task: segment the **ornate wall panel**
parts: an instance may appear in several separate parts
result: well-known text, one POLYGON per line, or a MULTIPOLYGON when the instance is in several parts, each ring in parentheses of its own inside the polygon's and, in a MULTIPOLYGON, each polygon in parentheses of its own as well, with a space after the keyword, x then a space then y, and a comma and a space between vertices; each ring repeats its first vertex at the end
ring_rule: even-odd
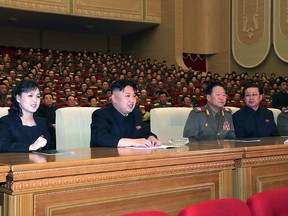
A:
POLYGON ((53 13, 66 14, 86 17, 108 19, 135 21, 147 22, 154 23, 161 23, 161 0, 117 0, 119 1, 111 0, 47 0, 43 1, 33 0, 0 0, 0 7, 2 7, 40 12, 53 13))
POLYGON ((76 0, 75 2, 74 0, 73 10, 73 14, 77 15, 94 17, 103 18, 117 19, 124 20, 137 20, 142 21, 144 16, 143 11, 143 1, 141 0, 127 0, 123 1, 105 0, 76 0))
POLYGON ((161 0, 147 0, 146 3, 147 4, 146 9, 147 14, 146 15, 146 20, 150 22, 155 22, 160 23, 161 21, 161 0))
POLYGON ((63 14, 68 14, 69 12, 69 0, 47 0, 43 1, 35 0, 0 0, 0 6, 3 7, 11 8, 15 9, 28 10, 42 12, 58 13, 63 14))
POLYGON ((250 68, 255 67, 263 62, 267 55, 269 51, 271 42, 270 24, 271 20, 271 0, 236 0, 232 2, 232 51, 235 59, 237 63, 243 67, 250 68))
POLYGON ((286 62, 288 62, 288 51, 287 53, 288 45, 288 1, 286 0, 274 0, 273 10, 273 38, 274 48, 277 55, 280 59, 286 62))

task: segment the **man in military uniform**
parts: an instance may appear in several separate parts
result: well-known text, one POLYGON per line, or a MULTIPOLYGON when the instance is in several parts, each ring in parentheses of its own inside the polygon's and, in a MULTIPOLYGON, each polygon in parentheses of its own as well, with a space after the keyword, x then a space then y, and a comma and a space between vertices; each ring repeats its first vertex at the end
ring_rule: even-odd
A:
POLYGON ((146 89, 142 89, 140 92, 140 98, 139 96, 140 104, 150 104, 151 102, 151 100, 148 96, 147 90, 146 89))
POLYGON ((230 109, 224 108, 226 101, 226 94, 223 83, 216 82, 209 85, 206 90, 207 105, 202 107, 197 107, 192 110, 189 115, 184 128, 183 135, 184 137, 188 137, 190 142, 193 141, 211 140, 224 139, 235 139, 235 133, 230 109))
POLYGON ((164 91, 160 91, 158 94, 158 100, 157 102, 153 104, 153 108, 158 108, 169 107, 173 107, 172 103, 168 101, 168 93, 164 91))
POLYGON ((279 134, 279 135, 284 136, 288 136, 288 108, 284 109, 283 109, 282 113, 279 114, 277 120, 277 126, 279 134))
POLYGON ((11 104, 11 100, 10 102, 11 96, 9 93, 8 95, 8 86, 3 82, 1 82, 0 85, 0 106, 5 107, 9 107, 11 104))
POLYGON ((242 108, 245 104, 243 100, 241 100, 241 94, 237 92, 238 93, 235 93, 232 99, 233 100, 228 101, 227 104, 229 106, 233 106, 237 107, 242 108))

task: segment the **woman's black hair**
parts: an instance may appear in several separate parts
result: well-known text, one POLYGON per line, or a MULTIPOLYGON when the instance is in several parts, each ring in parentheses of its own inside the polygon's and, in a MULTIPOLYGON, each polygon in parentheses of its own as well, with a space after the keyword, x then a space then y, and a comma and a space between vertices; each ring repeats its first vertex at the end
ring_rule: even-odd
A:
POLYGON ((20 107, 18 102, 16 98, 17 94, 19 97, 24 92, 26 93, 34 90, 39 89, 39 85, 38 84, 35 80, 29 79, 25 80, 23 80, 13 89, 12 94, 12 99, 11 97, 12 104, 9 110, 9 114, 13 113, 17 113, 20 117, 21 116, 23 115, 22 110, 20 107))

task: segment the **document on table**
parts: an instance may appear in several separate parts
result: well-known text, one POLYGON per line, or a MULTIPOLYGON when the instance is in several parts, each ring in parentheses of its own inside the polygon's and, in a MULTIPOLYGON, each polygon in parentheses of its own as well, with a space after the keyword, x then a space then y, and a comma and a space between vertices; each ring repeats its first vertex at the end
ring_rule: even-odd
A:
POLYGON ((49 155, 64 155, 71 154, 75 154, 75 152, 73 151, 57 150, 41 150, 39 151, 33 151, 32 153, 38 154, 49 155))
POLYGON ((288 144, 288 139, 284 141, 284 144, 288 144))
POLYGON ((130 146, 125 148, 128 148, 142 150, 146 150, 161 149, 168 149, 180 147, 181 146, 166 145, 163 145, 159 146, 154 146, 150 147, 140 146, 130 146))
POLYGON ((224 141, 228 141, 243 142, 259 142, 262 140, 258 139, 224 139, 224 141))

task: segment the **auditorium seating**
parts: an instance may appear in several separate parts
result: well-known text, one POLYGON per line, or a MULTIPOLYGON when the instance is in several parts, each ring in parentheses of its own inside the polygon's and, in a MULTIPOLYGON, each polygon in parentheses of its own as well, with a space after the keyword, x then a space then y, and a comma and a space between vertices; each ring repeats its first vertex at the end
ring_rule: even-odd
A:
POLYGON ((0 107, 0 117, 4 116, 8 114, 8 111, 10 107, 0 107))
POLYGON ((168 214, 160 211, 147 211, 143 212, 138 212, 130 213, 122 215, 120 216, 169 216, 168 214))
POLYGON ((288 214, 288 207, 287 202, 288 192, 288 188, 281 188, 283 189, 278 189, 270 190, 258 193, 253 195, 248 199, 246 203, 249 208, 250 208, 251 214, 253 216, 287 216, 288 214))
POLYGON ((189 114, 192 109, 193 108, 179 107, 171 107, 167 108, 157 108, 151 109, 150 114, 150 119, 151 131, 156 134, 159 140, 163 143, 168 143, 169 139, 171 138, 175 139, 176 138, 182 138, 183 136, 183 132, 185 124, 189 114))
POLYGON ((274 108, 267 108, 273 112, 274 119, 277 126, 277 120, 278 116, 281 112, 281 110, 274 108))
POLYGON ((90 148, 90 141, 91 131, 90 126, 92 119, 92 113, 99 107, 67 107, 63 108, 56 109, 56 143, 57 149, 64 149, 85 148, 90 148))
POLYGON ((225 107, 230 109, 232 113, 233 114, 241 108, 230 106, 225 106, 225 107))
POLYGON ((251 216, 250 210, 249 209, 245 202, 242 201, 238 199, 230 198, 225 199, 211 200, 203 202, 184 208, 178 215, 179 216, 251 216))

